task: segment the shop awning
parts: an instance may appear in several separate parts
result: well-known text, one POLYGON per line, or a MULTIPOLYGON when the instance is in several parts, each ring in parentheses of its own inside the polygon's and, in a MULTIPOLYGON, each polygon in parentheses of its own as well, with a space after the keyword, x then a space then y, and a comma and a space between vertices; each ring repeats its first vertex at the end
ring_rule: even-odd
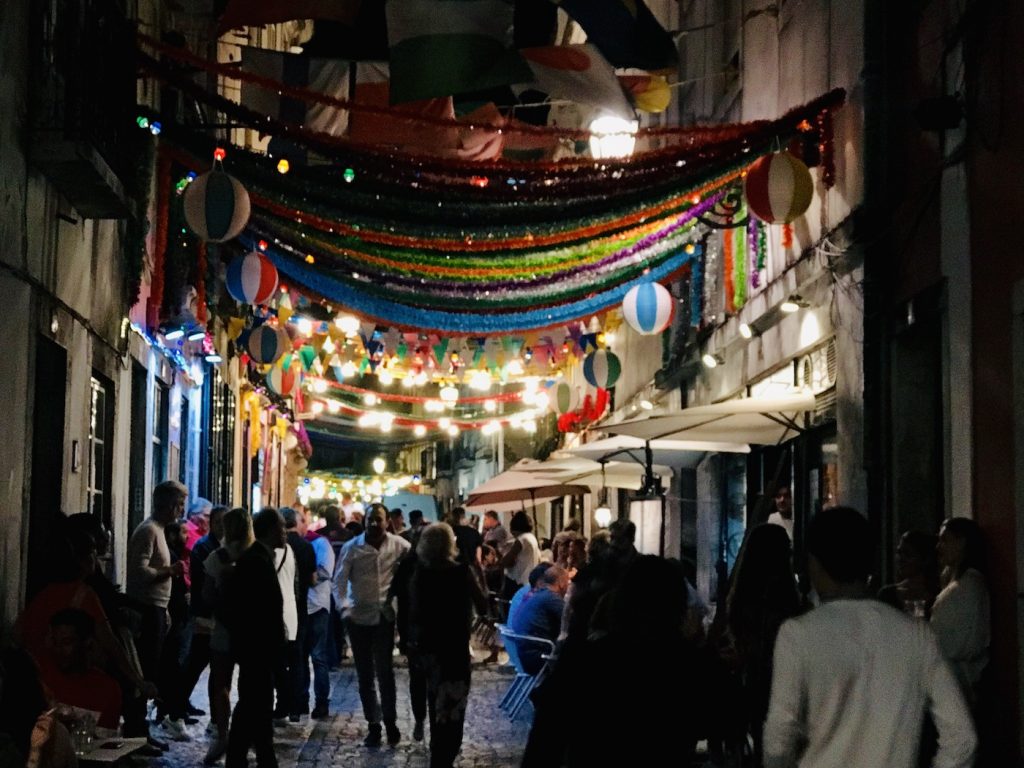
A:
MULTIPOLYGON (((651 440, 652 460, 658 464, 673 467, 694 468, 708 452, 749 453, 749 446, 742 443, 696 441, 688 440, 657 439, 651 440)), ((614 458, 620 461, 633 460, 639 467, 645 462, 646 440, 626 435, 617 435, 612 437, 595 441, 566 451, 576 457, 583 459, 592 459, 596 461, 614 458)))
POLYGON ((802 414, 815 408, 815 398, 811 393, 783 397, 738 399, 712 405, 687 408, 678 413, 628 421, 603 427, 607 432, 647 440, 686 440, 771 445, 778 444, 802 432, 802 414))

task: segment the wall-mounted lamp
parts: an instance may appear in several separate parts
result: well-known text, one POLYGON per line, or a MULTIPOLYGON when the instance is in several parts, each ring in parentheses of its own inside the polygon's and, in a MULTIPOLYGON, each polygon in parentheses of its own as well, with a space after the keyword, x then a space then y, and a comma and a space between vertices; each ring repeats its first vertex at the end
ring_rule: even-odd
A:
POLYGON ((798 294, 793 294, 784 301, 779 307, 782 312, 789 314, 795 313, 800 309, 809 306, 809 303, 798 294))
POLYGON ((602 486, 599 492, 598 505, 594 512, 594 519, 598 526, 602 528, 607 528, 610 524, 612 517, 612 512, 608 504, 607 497, 607 488, 605 482, 605 462, 601 461, 602 486))
POLYGON ((709 369, 713 369, 724 363, 724 359, 721 355, 709 353, 705 353, 701 358, 705 367, 709 369))

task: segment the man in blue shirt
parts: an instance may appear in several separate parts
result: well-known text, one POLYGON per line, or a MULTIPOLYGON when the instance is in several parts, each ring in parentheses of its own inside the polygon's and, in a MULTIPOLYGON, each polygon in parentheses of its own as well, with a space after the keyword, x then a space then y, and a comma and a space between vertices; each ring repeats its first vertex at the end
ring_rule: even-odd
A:
MULTIPOLYGON (((535 589, 526 595, 510 617, 510 629, 517 634, 534 636, 556 641, 559 636, 564 605, 564 598, 569 585, 569 577, 564 568, 553 564, 539 579, 535 589)), ((526 673, 535 675, 543 666, 545 660, 541 657, 548 649, 546 645, 527 641, 518 641, 517 645, 521 662, 526 673)))

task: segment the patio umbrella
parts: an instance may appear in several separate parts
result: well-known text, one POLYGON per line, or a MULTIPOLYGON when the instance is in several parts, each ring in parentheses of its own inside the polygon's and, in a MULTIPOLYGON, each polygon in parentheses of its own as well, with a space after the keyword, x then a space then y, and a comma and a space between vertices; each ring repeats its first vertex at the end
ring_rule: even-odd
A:
POLYGON ((687 408, 677 413, 627 421, 602 427, 606 432, 649 440, 667 439, 775 445, 803 431, 799 418, 805 413, 815 408, 814 394, 802 393, 794 395, 772 398, 748 398, 728 401, 712 405, 687 408))
POLYGON ((482 509, 494 509, 498 511, 509 511, 517 505, 525 511, 528 502, 533 509, 538 502, 570 495, 580 495, 589 493, 590 489, 583 485, 573 485, 563 484, 560 480, 535 474, 509 470, 494 477, 471 491, 464 506, 468 510, 475 508, 482 509))

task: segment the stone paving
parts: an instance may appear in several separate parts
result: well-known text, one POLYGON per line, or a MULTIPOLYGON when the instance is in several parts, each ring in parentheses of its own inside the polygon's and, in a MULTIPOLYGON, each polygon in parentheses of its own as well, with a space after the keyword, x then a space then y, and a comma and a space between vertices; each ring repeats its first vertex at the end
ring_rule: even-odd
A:
MULTIPOLYGON (((275 728, 275 746, 281 768, 323 768, 330 766, 353 768, 427 768, 429 729, 423 742, 412 741, 413 720, 408 695, 408 672, 403 662, 396 659, 399 723, 403 741, 396 747, 365 748, 361 743, 367 729, 359 700, 355 671, 350 662, 331 674, 332 688, 330 702, 331 718, 317 721, 304 717, 301 723, 275 728)), ((527 704, 513 723, 497 707, 512 678, 495 666, 478 664, 474 666, 462 754, 455 764, 461 768, 487 768, 518 765, 526 742, 532 710, 527 704)), ((180 768, 200 766, 210 741, 205 733, 207 717, 201 717, 198 724, 186 727, 193 739, 188 742, 174 742, 163 758, 139 759, 136 763, 154 768, 180 768)), ((195 705, 208 711, 205 674, 191 698, 195 705)), ((153 733, 162 739, 159 728, 153 733)))

